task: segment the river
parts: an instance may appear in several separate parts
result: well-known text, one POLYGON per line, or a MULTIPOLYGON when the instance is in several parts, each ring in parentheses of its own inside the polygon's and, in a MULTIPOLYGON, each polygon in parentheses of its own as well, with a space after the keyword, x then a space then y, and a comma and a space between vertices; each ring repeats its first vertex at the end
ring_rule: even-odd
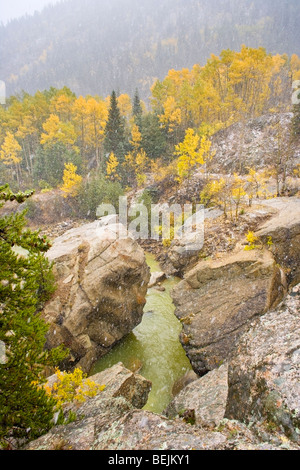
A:
MULTIPOLYGON (((144 409, 157 413, 161 413, 172 399, 172 388, 175 381, 191 369, 190 363, 179 340, 179 336, 182 326, 174 314, 175 308, 170 295, 171 290, 180 279, 170 277, 162 283, 166 290, 161 292, 154 288, 149 289, 142 322, 134 331, 114 347, 112 351, 98 361, 93 368, 91 375, 102 371, 120 362, 127 368, 131 368, 133 363, 141 363, 142 367, 139 373, 152 382, 152 387, 147 404, 144 409)), ((152 254, 146 254, 147 262, 152 272, 162 270, 152 254)))

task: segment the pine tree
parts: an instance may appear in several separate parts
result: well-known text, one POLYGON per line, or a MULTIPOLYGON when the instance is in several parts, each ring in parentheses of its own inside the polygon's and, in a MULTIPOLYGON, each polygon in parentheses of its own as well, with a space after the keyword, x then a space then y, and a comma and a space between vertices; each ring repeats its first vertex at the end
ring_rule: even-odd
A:
POLYGON ((126 151, 125 135, 124 128, 124 122, 121 116, 120 111, 118 107, 117 98, 114 90, 111 95, 110 102, 110 106, 108 120, 106 125, 104 145, 105 151, 108 154, 114 153, 120 162, 123 162, 126 151))
POLYGON ((141 122, 142 114, 142 108, 140 99, 138 89, 136 89, 133 102, 133 115, 135 123, 138 127, 140 131, 141 130, 141 126, 142 120, 141 122))
MULTIPOLYGON (((41 306, 53 291, 53 280, 51 276, 51 267, 45 255, 50 246, 49 241, 36 232, 24 228, 26 221, 23 213, 17 213, 0 218, 0 337, 1 345, 5 347, 5 356, 0 363, 0 448, 10 448, 12 442, 17 443, 19 438, 25 441, 33 439, 48 431, 52 424, 54 400, 46 394, 45 390, 39 386, 43 381, 43 373, 46 366, 53 366, 65 356, 61 349, 49 351, 44 350, 45 338, 48 328, 40 313, 41 306)), ((33 193, 23 193, 13 194, 6 184, 0 187, 0 201, 12 201, 23 202, 33 193)))

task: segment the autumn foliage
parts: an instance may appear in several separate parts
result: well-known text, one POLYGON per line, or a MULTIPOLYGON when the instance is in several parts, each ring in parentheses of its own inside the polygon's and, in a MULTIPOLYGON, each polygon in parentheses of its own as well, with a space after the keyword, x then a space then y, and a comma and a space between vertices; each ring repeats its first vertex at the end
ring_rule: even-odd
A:
MULTIPOLYGON (((170 170, 180 183, 189 179, 195 170, 202 170, 205 174, 207 165, 213 156, 211 149, 211 138, 214 133, 237 122, 243 123, 262 114, 291 111, 291 80, 297 80, 300 75, 300 58, 296 55, 271 55, 262 47, 256 49, 243 45, 240 51, 224 50, 218 55, 212 55, 205 65, 196 64, 190 69, 175 70, 171 69, 163 80, 156 80, 151 89, 150 109, 140 100, 137 89, 133 98, 124 92, 118 95, 113 91, 109 97, 89 96, 77 96, 67 87, 38 92, 33 96, 26 93, 8 98, 6 107, 0 107, 0 168, 5 179, 16 189, 33 185, 38 188, 41 182, 63 188, 65 195, 74 196, 82 181, 94 170, 108 180, 120 182, 124 188, 141 187, 147 182, 147 175, 154 167, 158 169, 155 178, 160 178, 170 170)), ((298 108, 294 106, 295 115, 293 132, 297 137, 298 123, 298 108)), ((253 196, 257 184, 252 180, 253 196)))

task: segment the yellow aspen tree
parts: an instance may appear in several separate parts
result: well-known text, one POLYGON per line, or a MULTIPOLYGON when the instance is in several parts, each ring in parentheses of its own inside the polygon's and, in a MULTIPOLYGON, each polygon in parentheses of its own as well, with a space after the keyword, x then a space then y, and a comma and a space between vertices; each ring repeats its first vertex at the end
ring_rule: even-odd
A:
POLYGON ((63 178, 63 185, 60 189, 65 193, 64 197, 68 197, 69 195, 72 197, 76 196, 78 193, 79 185, 80 185, 82 181, 82 177, 76 173, 77 171, 77 166, 71 163, 67 164, 66 162, 63 178))
POLYGON ((85 156, 86 142, 86 138, 88 122, 87 121, 88 117, 87 102, 84 97, 80 96, 79 98, 74 101, 72 109, 72 121, 74 124, 75 129, 80 145, 81 156, 84 158, 85 156))
POLYGON ((204 162, 202 158, 198 152, 198 148, 200 137, 196 134, 195 134, 194 130, 189 128, 186 132, 184 141, 175 146, 175 150, 174 154, 179 156, 177 168, 178 172, 179 180, 181 183, 185 178, 190 179, 192 171, 197 163, 202 165, 204 162))
POLYGON ((136 171, 135 164, 135 156, 133 152, 129 152, 129 153, 125 155, 124 162, 122 163, 122 167, 124 172, 127 176, 127 180, 130 187, 130 184, 134 184, 135 182, 135 169, 136 171))
POLYGON ((26 166, 28 171, 32 176, 33 173, 33 164, 32 160, 30 156, 32 147, 32 142, 37 133, 37 131, 34 125, 31 115, 24 115, 24 116, 17 130, 16 135, 20 140, 22 144, 24 157, 25 157, 26 166))
POLYGON ((108 117, 108 108, 106 102, 100 99, 90 98, 87 102, 87 125, 87 142, 91 148, 95 151, 96 160, 98 167, 101 163, 100 158, 101 151, 101 147, 103 143, 104 139, 104 134, 107 121, 108 117))
POLYGON ((134 151, 138 151, 140 149, 142 138, 142 136, 139 130, 139 128, 135 123, 132 127, 131 133, 132 139, 131 137, 130 143, 133 147, 134 151))
POLYGON ((160 121, 164 126, 168 128, 168 133, 173 133, 178 125, 180 125, 182 120, 181 119, 181 110, 177 105, 174 97, 173 96, 169 96, 166 100, 163 105, 164 110, 164 114, 160 115, 160 121))
POLYGON ((142 147, 141 149, 142 136, 137 125, 135 123, 132 127, 131 134, 132 137, 130 142, 133 148, 132 152, 125 156, 124 168, 128 175, 131 176, 131 179, 135 179, 139 187, 145 182, 146 178, 145 171, 148 164, 148 161, 146 153, 142 147))
POLYGON ((68 121, 71 119, 72 105, 74 98, 64 93, 63 93, 54 97, 51 102, 50 108, 50 112, 54 114, 59 116, 60 119, 64 121, 68 121))
POLYGON ((112 152, 109 157, 108 162, 107 160, 106 174, 106 178, 111 180, 114 181, 118 180, 120 179, 118 174, 117 171, 119 164, 117 157, 115 156, 113 152, 112 152))
POLYGON ((15 138, 12 133, 8 132, 7 133, 0 151, 0 158, 6 166, 11 166, 15 167, 16 175, 19 184, 20 178, 20 163, 22 160, 21 153, 22 149, 18 142, 15 138))
POLYGON ((297 54, 293 54, 291 57, 290 63, 292 75, 292 79, 295 80, 293 81, 300 80, 300 59, 297 54))
POLYGON ((205 135, 200 139, 199 135, 195 134, 194 130, 189 128, 186 132, 184 141, 175 146, 175 150, 174 155, 179 156, 177 166, 177 170, 180 182, 182 182, 184 178, 190 179, 192 172, 196 166, 202 165, 211 158, 212 158, 213 154, 211 151, 211 142, 205 135))
POLYGON ((74 127, 72 123, 66 123, 61 121, 57 115, 51 114, 47 121, 43 124, 43 128, 45 132, 41 134, 41 144, 45 146, 49 146, 53 145, 57 143, 62 143, 67 146, 75 148, 76 134, 74 127))
POLYGON ((135 159, 136 169, 136 179, 139 187, 143 185, 144 184, 146 180, 146 176, 145 172, 148 162, 147 156, 144 150, 142 148, 137 154, 135 159))
POLYGON ((227 218, 228 212, 231 208, 231 196, 232 184, 229 178, 222 177, 217 180, 213 180, 209 181, 201 193, 200 196, 201 203, 206 205, 215 204, 222 207, 224 213, 224 217, 227 218))
POLYGON ((234 179, 232 185, 231 195, 233 202, 235 206, 235 219, 238 220, 239 214, 239 210, 241 206, 243 200, 246 195, 246 192, 244 186, 245 186, 245 182, 243 180, 239 175, 235 173, 234 175, 234 179))
POLYGON ((266 184, 266 176, 264 172, 262 173, 257 172, 254 168, 249 168, 249 172, 247 178, 247 182, 248 182, 246 190, 249 200, 249 206, 253 205, 252 204, 252 200, 255 198, 258 199, 263 195, 265 195, 267 191, 266 184))
POLYGON ((130 96, 127 94, 120 94, 117 99, 118 105, 120 112, 121 116, 125 118, 127 122, 130 120, 130 116, 132 115, 132 104, 130 96))

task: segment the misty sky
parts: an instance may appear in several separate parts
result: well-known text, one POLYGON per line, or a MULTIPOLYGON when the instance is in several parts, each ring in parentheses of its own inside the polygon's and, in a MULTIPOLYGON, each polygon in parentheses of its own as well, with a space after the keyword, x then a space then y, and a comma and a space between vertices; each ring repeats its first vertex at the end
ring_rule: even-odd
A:
POLYGON ((56 3, 59 0, 0 0, 0 23, 2 22, 5 24, 11 19, 17 18, 26 14, 32 14, 36 11, 41 11, 45 5, 56 3))

